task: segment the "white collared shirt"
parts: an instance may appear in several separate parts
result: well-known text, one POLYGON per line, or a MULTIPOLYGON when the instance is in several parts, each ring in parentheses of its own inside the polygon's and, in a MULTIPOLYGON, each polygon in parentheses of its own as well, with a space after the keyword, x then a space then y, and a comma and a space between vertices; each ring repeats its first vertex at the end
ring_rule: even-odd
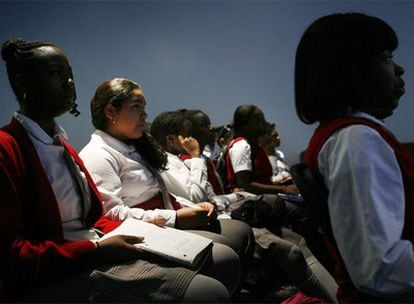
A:
MULTIPOLYGON (((408 302, 414 301, 414 257, 413 244, 409 241, 400 239, 404 223, 405 200, 402 174, 394 151, 376 130, 364 125, 351 125, 337 131, 330 136, 323 146, 318 156, 318 167, 330 192, 328 199, 330 218, 335 238, 340 252, 352 280, 356 287, 368 293, 379 296, 405 294, 402 299, 408 302)), ((382 125, 382 122, 365 113, 358 113, 354 116, 363 117, 382 125)))
MULTIPOLYGON (((72 240, 81 240, 85 239, 94 240, 99 238, 93 229, 83 227, 81 218, 82 214, 81 203, 81 197, 77 189, 77 186, 63 157, 63 146, 53 145, 53 139, 35 122, 28 117, 20 113, 16 112, 14 116, 21 124, 24 128, 29 136, 37 152, 41 162, 52 188, 60 211, 64 235, 65 239, 72 240)), ((60 126, 56 124, 56 132, 55 136, 61 136, 66 137, 66 134, 60 126)), ((85 176, 83 175, 84 182, 87 183, 85 176)))
POLYGON ((167 170, 163 171, 161 175, 167 187, 168 191, 178 196, 194 202, 200 202, 209 201, 209 197, 206 190, 209 184, 207 174, 207 169, 204 158, 193 158, 185 160, 185 163, 176 155, 167 152, 168 160, 167 170))
POLYGON ((123 142, 100 130, 96 130, 91 136, 90 142, 81 150, 79 154, 93 178, 102 197, 105 216, 115 220, 124 220, 129 217, 145 220, 154 218, 160 216, 164 217, 167 221, 166 225, 173 227, 175 224, 176 212, 172 210, 157 209, 153 210, 144 210, 139 207, 139 203, 142 203, 159 194, 161 190, 159 185, 156 179, 150 171, 141 162, 141 157, 134 147, 123 142))

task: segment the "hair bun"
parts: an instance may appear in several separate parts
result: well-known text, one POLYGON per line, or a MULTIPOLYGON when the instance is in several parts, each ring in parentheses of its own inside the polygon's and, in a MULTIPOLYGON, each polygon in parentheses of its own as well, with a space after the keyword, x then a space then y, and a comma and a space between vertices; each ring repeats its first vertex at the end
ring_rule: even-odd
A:
POLYGON ((1 50, 1 55, 3 60, 7 62, 15 60, 16 58, 15 54, 20 47, 21 46, 27 43, 27 41, 21 38, 11 38, 9 39, 3 43, 1 50))

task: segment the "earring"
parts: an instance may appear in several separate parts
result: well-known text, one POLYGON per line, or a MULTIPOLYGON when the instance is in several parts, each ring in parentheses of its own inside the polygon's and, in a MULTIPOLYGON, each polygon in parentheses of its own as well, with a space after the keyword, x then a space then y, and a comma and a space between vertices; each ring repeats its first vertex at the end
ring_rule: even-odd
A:
POLYGON ((116 121, 113 117, 111 120, 112 124, 115 124, 116 122, 116 121))
POLYGON ((24 92, 22 98, 23 101, 26 102, 26 96, 27 98, 26 93, 27 92, 24 92))

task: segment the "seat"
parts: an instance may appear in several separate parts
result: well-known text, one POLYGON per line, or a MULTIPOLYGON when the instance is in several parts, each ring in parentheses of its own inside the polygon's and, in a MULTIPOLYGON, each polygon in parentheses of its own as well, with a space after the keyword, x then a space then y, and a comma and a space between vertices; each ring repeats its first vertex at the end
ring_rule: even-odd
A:
POLYGON ((324 183, 321 175, 313 172, 307 164, 303 163, 299 163, 294 165, 290 168, 293 179, 300 192, 304 199, 304 202, 311 215, 316 219, 325 235, 332 239, 332 230, 329 218, 329 213, 327 201, 329 192, 324 183))

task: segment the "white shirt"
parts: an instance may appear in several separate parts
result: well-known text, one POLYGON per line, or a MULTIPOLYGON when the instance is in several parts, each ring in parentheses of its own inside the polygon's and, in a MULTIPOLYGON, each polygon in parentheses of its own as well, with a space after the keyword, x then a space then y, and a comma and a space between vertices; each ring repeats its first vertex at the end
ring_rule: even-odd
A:
MULTIPOLYGON (((81 201, 81 197, 77 190, 77 186, 65 161, 63 155, 64 146, 54 145, 53 140, 39 125, 28 117, 22 114, 16 112, 14 116, 22 125, 28 134, 37 152, 43 167, 53 190, 59 208, 62 221, 63 230, 65 239, 74 241, 87 239, 92 240, 96 240, 99 238, 94 229, 85 228, 82 224, 81 215, 82 217, 81 201)), ((66 134, 60 126, 56 125, 55 130, 55 136, 61 136, 66 137, 66 134)), ((85 175, 82 172, 83 183, 87 183, 85 175)))
POLYGON ((156 179, 150 171, 141 162, 141 157, 134 147, 126 144, 119 140, 100 130, 96 130, 91 136, 90 142, 83 148, 79 154, 93 178, 102 197, 105 216, 115 220, 124 220, 129 217, 133 217, 141 220, 152 219, 161 216, 167 220, 166 225, 173 227, 175 224, 176 214, 175 210, 167 210, 161 209, 149 210, 133 207, 140 203, 142 203, 159 194, 161 190, 159 185, 156 179))
POLYGON ((200 158, 192 158, 185 161, 185 163, 176 155, 167 152, 168 160, 167 170, 163 171, 161 175, 167 187, 168 191, 178 196, 194 202, 198 202, 209 201, 209 197, 205 189, 209 186, 212 187, 208 182, 207 169, 204 159, 200 158))
POLYGON ((204 158, 193 158, 182 161, 179 157, 171 153, 167 153, 168 157, 168 170, 161 173, 167 187, 168 191, 174 195, 180 203, 189 205, 185 201, 191 201, 197 203, 208 201, 216 204, 219 218, 230 218, 227 208, 232 204, 242 199, 253 197, 256 195, 246 192, 240 192, 223 195, 215 195, 213 187, 208 180, 207 169, 204 158))
MULTIPOLYGON (((414 301, 414 259, 413 244, 409 241, 400 239, 404 223, 405 200, 402 175, 394 152, 376 130, 364 125, 353 125, 336 131, 323 146, 318 156, 318 167, 330 192, 328 199, 330 217, 334 235, 340 252, 353 282, 357 288, 370 294, 379 296, 405 294, 402 299, 409 302, 414 301)), ((364 117, 381 124, 382 122, 369 115, 363 113, 359 113, 355 116, 364 117)))
POLYGON ((234 173, 240 172, 243 171, 252 171, 251 148, 250 144, 244 139, 237 141, 229 150, 229 154, 234 173))
MULTIPOLYGON (((272 167, 272 175, 271 179, 272 183, 277 183, 275 184, 291 179, 291 176, 289 167, 279 155, 281 155, 279 154, 277 155, 269 155, 268 158, 270 163, 272 167)), ((276 150, 279 151, 281 150, 276 150)))
POLYGON ((205 146, 201 154, 210 159, 213 160, 219 159, 218 158, 222 149, 219 144, 215 141, 213 147, 210 146, 212 145, 205 145, 205 146))

